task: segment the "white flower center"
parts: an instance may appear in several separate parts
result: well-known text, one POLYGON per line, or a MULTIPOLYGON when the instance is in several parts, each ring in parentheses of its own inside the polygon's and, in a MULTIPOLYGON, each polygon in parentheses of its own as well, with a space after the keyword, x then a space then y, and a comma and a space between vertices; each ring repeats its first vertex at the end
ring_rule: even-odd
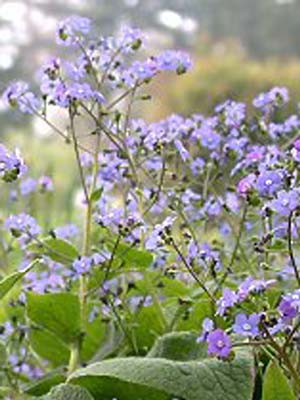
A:
POLYGON ((268 186, 272 185, 273 181, 271 179, 267 179, 265 182, 266 185, 268 186))
POLYGON ((223 348, 224 346, 224 341, 222 340, 218 340, 217 343, 216 342, 218 348, 223 348))
POLYGON ((285 206, 287 206, 289 202, 288 199, 283 199, 282 201, 282 205, 285 206))
POLYGON ((251 330, 251 325, 249 323, 245 323, 244 325, 243 323, 243 330, 247 331, 251 330))

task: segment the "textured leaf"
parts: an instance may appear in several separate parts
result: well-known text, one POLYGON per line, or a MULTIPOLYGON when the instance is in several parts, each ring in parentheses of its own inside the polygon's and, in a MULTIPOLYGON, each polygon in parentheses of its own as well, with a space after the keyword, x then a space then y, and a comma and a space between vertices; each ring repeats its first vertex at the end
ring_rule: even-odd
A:
POLYGON ((276 363, 273 362, 268 365, 266 372, 264 376, 263 387, 263 400, 297 400, 292 390, 291 385, 281 369, 276 363))
POLYGON ((1 281, 0 282, 0 299, 1 299, 14 287, 16 283, 20 281, 26 274, 28 272, 40 261, 36 260, 30 264, 25 270, 13 273, 5 278, 1 281))
POLYGON ((48 395, 43 398, 43 400, 94 400, 94 399, 90 393, 85 389, 81 387, 74 385, 66 384, 62 384, 53 388, 48 395))
POLYGON ((62 371, 54 370, 33 382, 28 385, 23 389, 24 393, 25 393, 32 396, 41 396, 47 393, 51 390, 51 388, 64 382, 65 381, 65 377, 62 371))
POLYGON ((188 332, 174 332, 165 335, 159 338, 156 342, 153 347, 148 354, 147 357, 154 358, 164 358, 172 360, 180 361, 197 360, 205 358, 207 355, 207 349, 201 344, 196 342, 197 336, 196 334, 188 332))
MULTIPOLYGON (((253 391, 253 359, 249 352, 244 350, 238 352, 234 361, 230 362, 224 362, 213 359, 194 360, 197 356, 202 357, 203 353, 198 349, 198 353, 193 348, 191 337, 188 333, 179 333, 166 336, 157 342, 147 358, 132 357, 107 360, 93 364, 72 374, 69 382, 85 387, 94 396, 95 400, 110 400, 115 397, 119 400, 169 400, 174 397, 186 400, 251 400, 253 391), (184 359, 184 354, 179 349, 175 349, 176 343, 178 347, 185 346, 193 361, 174 361, 165 357, 171 358, 184 359), (158 355, 165 358, 153 358, 158 355), (165 339, 166 344, 162 343, 165 339)), ((194 342, 195 349, 198 345, 194 342)))
POLYGON ((80 306, 78 297, 76 295, 69 293, 56 293, 44 294, 28 293, 27 298, 27 314, 30 320, 46 330, 56 335, 64 342, 68 344, 74 342, 75 339, 79 337, 80 333, 80 306))

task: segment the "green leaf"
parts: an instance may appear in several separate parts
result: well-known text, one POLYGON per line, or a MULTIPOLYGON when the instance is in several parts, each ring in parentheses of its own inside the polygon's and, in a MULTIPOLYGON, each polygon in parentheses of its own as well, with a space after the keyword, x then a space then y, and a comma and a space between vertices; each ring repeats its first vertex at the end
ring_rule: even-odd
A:
MULTIPOLYGON (((96 353, 100 348, 104 341, 106 337, 107 329, 107 324, 101 320, 101 316, 99 316, 92 321, 93 322, 88 322, 86 328, 86 333, 82 345, 81 353, 81 357, 83 361, 89 361, 96 353)), ((98 305, 100 303, 89 303, 88 306, 88 312, 90 312, 94 305, 98 305)))
MULTIPOLYGON (((115 251, 115 260, 114 265, 121 265, 127 269, 146 269, 150 267, 153 261, 153 254, 148 251, 135 248, 128 244, 124 243, 120 243, 115 251)), ((113 246, 109 249, 112 250, 113 246)))
POLYGON ((79 386, 68 384, 62 384, 53 388, 48 395, 43 398, 43 400, 94 400, 94 399, 90 393, 85 389, 79 386))
POLYGON ((54 293, 44 294, 28 293, 27 298, 27 314, 30 320, 45 330, 50 332, 60 338, 64 343, 69 344, 73 343, 80 335, 81 330, 80 321, 80 307, 79 298, 75 295, 71 293, 54 293))
POLYGON ((7 357, 7 353, 6 344, 2 341, 0 341, 0 365, 2 366, 6 363, 7 357))
POLYGON ((33 382, 28 385, 23 389, 24 393, 25 393, 32 396, 41 396, 47 393, 51 390, 51 388, 64 382, 65 381, 65 377, 61 370, 54 370, 33 382))
MULTIPOLYGON (((169 400, 173 397, 188 400, 250 400, 252 396, 254 382, 253 357, 246 349, 238 351, 234 360, 230 362, 225 362, 214 359, 194 359, 190 361, 176 361, 165 358, 154 358, 153 355, 176 358, 184 358, 183 353, 173 348, 177 344, 180 348, 183 344, 193 358, 197 357, 197 350, 193 350, 191 338, 187 333, 178 333, 174 336, 169 335, 164 339, 159 340, 166 340, 166 346, 157 343, 152 351, 152 357, 141 358, 137 357, 119 358, 108 360, 93 364, 72 374, 69 379, 70 383, 77 384, 85 388, 94 396, 95 400, 110 400, 115 397, 119 400, 169 400)), ((202 357, 203 353, 199 351, 198 356, 202 357)), ((198 345, 194 341, 195 349, 198 345)))
POLYGON ((29 335, 29 339, 30 345, 33 351, 41 357, 51 362, 54 367, 56 367, 67 364, 70 356, 70 351, 67 345, 58 338, 57 336, 50 332, 40 328, 31 328, 29 335))
POLYGON ((157 339, 153 347, 148 354, 147 357, 154 358, 165 358, 170 360, 179 361, 197 360, 205 358, 207 355, 207 349, 201 344, 196 341, 198 335, 194 333, 188 332, 173 332, 165 335, 157 339))
POLYGON ((139 312, 135 318, 136 327, 134 331, 137 347, 147 352, 152 346, 157 338, 165 332, 165 327, 160 317, 160 310, 158 309, 156 304, 151 304, 153 305, 143 307, 139 312))
POLYGON ((96 189, 92 194, 90 198, 90 201, 93 203, 97 201, 101 198, 103 191, 103 187, 96 189))
POLYGON ((12 273, 12 274, 0 281, 0 299, 4 298, 4 297, 16 284, 18 282, 40 261, 36 260, 30 264, 25 270, 12 273))
POLYGON ((181 313, 179 313, 179 317, 176 324, 176 330, 182 330, 187 331, 194 330, 199 331, 201 328, 201 324, 205 317, 211 316, 211 305, 210 301, 206 298, 202 298, 191 306, 185 305, 181 306, 181 313))
POLYGON ((72 244, 65 240, 56 238, 48 238, 43 240, 41 244, 37 244, 35 243, 28 247, 30 251, 36 254, 40 254, 49 256, 53 260, 60 263, 65 264, 69 264, 73 262, 79 255, 78 251, 72 244))
POLYGON ((275 362, 270 362, 265 373, 263 383, 263 400, 296 400, 296 396, 294 395, 292 390, 291 385, 281 369, 275 362))

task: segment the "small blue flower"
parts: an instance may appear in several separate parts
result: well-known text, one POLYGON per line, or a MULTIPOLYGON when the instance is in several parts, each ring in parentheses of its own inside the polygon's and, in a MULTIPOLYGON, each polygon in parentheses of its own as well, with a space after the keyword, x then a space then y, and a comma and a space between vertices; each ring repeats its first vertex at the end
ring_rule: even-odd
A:
POLYGON ((260 317, 259 314, 255 314, 255 313, 248 316, 245 314, 240 314, 236 315, 234 326, 233 324, 233 329, 234 333, 249 337, 254 337, 258 335, 259 333, 259 329, 258 325, 260 321, 260 317))

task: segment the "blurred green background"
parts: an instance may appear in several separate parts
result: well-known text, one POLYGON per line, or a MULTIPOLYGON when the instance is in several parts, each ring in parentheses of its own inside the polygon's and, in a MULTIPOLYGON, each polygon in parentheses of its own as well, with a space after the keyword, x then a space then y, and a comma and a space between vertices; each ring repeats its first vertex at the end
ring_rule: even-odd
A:
MULTIPOLYGON (((148 35, 149 47, 154 54, 165 48, 185 49, 191 53, 195 62, 193 71, 181 77, 174 75, 162 76, 148 88, 155 100, 138 105, 135 112, 149 121, 157 120, 177 111, 186 115, 197 112, 209 113, 216 104, 228 98, 245 101, 250 105, 253 97, 260 92, 268 89, 275 85, 288 87, 291 92, 291 111, 297 113, 300 96, 300 0, 63 0, 0 0, 0 87, 1 91, 12 79, 22 79, 28 81, 34 86, 36 82, 36 70, 41 62, 61 50, 56 48, 54 36, 56 22, 72 14, 78 14, 92 18, 100 34, 112 34, 125 23, 142 28, 148 35)), ((47 127, 34 120, 16 113, 8 112, 0 102, 0 140, 20 148, 31 168, 30 175, 36 177, 42 174, 53 175, 55 186, 61 192, 55 200, 56 206, 64 205, 64 215, 61 220, 67 220, 71 215, 76 198, 77 172, 71 149, 52 134, 47 127)), ((60 124, 64 123, 63 115, 54 116, 60 124)))

